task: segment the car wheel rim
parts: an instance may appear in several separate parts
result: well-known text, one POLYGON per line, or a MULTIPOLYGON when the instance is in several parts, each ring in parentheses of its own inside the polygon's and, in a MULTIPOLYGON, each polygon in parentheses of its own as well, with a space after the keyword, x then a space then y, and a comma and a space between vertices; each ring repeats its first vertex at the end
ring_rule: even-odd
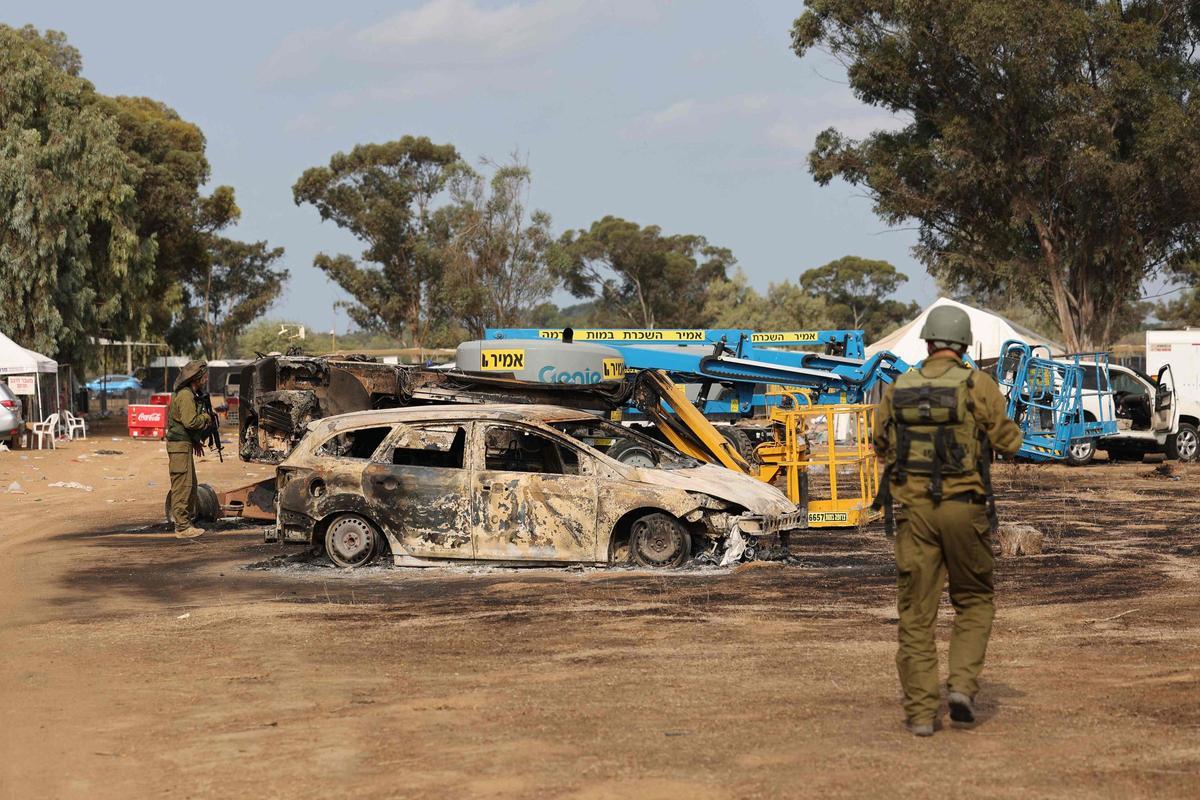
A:
POLYGON ((635 523, 633 540, 640 562, 652 565, 667 565, 677 560, 684 545, 683 535, 675 526, 659 521, 642 521, 635 523))
POLYGON ((618 462, 631 466, 641 468, 652 468, 656 467, 653 457, 648 451, 640 449, 630 449, 621 454, 618 462))
POLYGON ((1082 443, 1080 444, 1072 444, 1069 449, 1069 451, 1072 457, 1078 460, 1082 460, 1088 458, 1092 454, 1093 446, 1091 443, 1082 443))
POLYGON ((1178 454, 1182 460, 1191 461, 1196 457, 1199 442, 1196 434, 1190 430, 1185 430, 1177 434, 1177 439, 1176 443, 1178 454))
POLYGON ((335 561, 350 565, 359 565, 369 556, 374 544, 374 533, 365 521, 358 519, 343 519, 334 524, 328 539, 331 553, 335 561))

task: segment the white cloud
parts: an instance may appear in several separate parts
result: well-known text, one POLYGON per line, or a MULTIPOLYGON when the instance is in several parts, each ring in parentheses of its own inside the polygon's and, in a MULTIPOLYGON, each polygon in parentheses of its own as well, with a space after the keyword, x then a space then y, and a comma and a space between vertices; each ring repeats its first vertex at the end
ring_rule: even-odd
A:
POLYGON ((545 47, 565 28, 578 24, 585 3, 581 0, 546 0, 525 4, 515 3, 495 9, 480 8, 471 0, 431 0, 419 8, 401 12, 356 34, 354 40, 369 48, 465 48, 485 60, 503 59, 511 54, 527 52, 545 47))
POLYGON ((357 29, 343 23, 330 28, 298 32, 286 36, 261 66, 259 78, 270 84, 310 78, 318 74, 344 70, 347 66, 366 65, 458 72, 495 68, 531 59, 566 46, 573 36, 585 28, 605 24, 630 25, 657 20, 669 0, 519 0, 495 8, 485 7, 477 0, 427 0, 416 8, 400 11, 380 21, 357 29))
POLYGON ((644 114, 620 132, 623 139, 630 140, 641 140, 659 138, 686 138, 711 132, 715 126, 723 124, 726 120, 759 115, 772 106, 772 95, 765 93, 749 93, 703 101, 690 98, 674 102, 659 110, 644 114))
POLYGON ((689 98, 673 102, 658 110, 645 113, 618 132, 625 141, 650 142, 674 142, 718 139, 756 145, 779 151, 808 151, 821 130, 832 126, 852 138, 860 138, 880 129, 895 129, 904 124, 902 120, 885 111, 861 103, 848 93, 844 95, 807 96, 792 92, 755 92, 704 100, 689 98))

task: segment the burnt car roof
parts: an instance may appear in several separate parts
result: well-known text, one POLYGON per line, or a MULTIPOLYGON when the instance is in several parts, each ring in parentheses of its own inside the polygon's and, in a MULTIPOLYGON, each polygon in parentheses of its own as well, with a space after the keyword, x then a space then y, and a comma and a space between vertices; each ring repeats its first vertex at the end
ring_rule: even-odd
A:
POLYGON ((573 409, 558 406, 531 404, 454 404, 359 411, 322 418, 311 423, 309 429, 315 431, 328 431, 372 425, 382 425, 403 422, 417 422, 464 419, 482 419, 517 422, 551 422, 596 419, 595 415, 573 409))

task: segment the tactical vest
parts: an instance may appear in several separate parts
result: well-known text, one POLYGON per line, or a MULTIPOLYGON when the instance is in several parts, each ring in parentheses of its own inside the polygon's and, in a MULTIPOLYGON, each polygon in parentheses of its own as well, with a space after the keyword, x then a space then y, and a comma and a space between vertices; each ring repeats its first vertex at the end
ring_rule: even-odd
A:
POLYGON ((974 369, 955 365, 938 377, 927 377, 916 369, 897 377, 892 398, 895 438, 894 461, 887 466, 890 477, 898 483, 904 483, 910 475, 928 476, 930 483, 930 493, 935 503, 942 501, 942 476, 985 471, 983 445, 975 418, 971 390, 974 385, 974 369))
POLYGON ((179 400, 184 392, 191 393, 194 401, 195 395, 192 389, 185 387, 174 394, 168 409, 168 421, 165 437, 165 441, 196 443, 200 434, 192 432, 185 428, 179 416, 179 400))

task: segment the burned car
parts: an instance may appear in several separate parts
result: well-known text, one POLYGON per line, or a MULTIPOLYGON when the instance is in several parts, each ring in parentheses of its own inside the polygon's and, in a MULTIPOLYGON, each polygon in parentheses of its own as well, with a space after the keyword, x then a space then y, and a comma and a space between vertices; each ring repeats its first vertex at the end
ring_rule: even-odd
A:
POLYGON ((693 557, 725 563, 748 557, 806 523, 806 517, 780 491, 753 478, 695 460, 662 443, 588 413, 554 406, 485 404, 362 411, 316 420, 277 470, 277 522, 267 539, 322 547, 336 566, 355 567, 388 552, 396 565, 481 561, 550 564, 570 563, 611 564, 630 562, 647 567, 677 567, 693 557))

